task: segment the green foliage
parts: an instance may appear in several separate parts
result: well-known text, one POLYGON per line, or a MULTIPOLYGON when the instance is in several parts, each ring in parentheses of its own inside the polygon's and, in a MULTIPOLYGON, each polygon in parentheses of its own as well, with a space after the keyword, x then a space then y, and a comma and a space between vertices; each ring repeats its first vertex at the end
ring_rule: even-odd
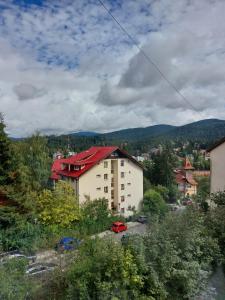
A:
POLYGON ((109 240, 89 240, 80 250, 76 261, 71 268, 67 278, 68 282, 67 299, 94 300, 95 299, 138 299, 139 294, 139 290, 142 286, 142 278, 140 274, 134 257, 129 250, 125 250, 122 246, 109 240))
POLYGON ((144 253, 145 259, 148 269, 145 275, 145 294, 149 295, 157 299, 192 299, 202 285, 210 269, 210 264, 219 257, 219 249, 216 240, 210 236, 205 234, 205 229, 203 219, 197 212, 189 210, 181 215, 168 215, 166 219, 160 224, 155 223, 151 228, 150 232, 144 239, 145 252, 144 253))
POLYGON ((53 224, 57 224, 64 227, 69 226, 75 221, 79 220, 80 216, 78 202, 76 198, 74 190, 71 184, 64 181, 59 181, 56 185, 55 189, 53 191, 45 189, 40 193, 36 200, 37 201, 38 213, 40 221, 44 224, 50 225, 53 224))
MULTIPOLYGON (((111 215, 111 213, 108 208, 108 202, 105 198, 101 198, 93 200, 90 200, 88 197, 86 201, 82 206, 81 204, 80 212, 82 217, 79 223, 79 228, 80 232, 84 235, 88 235, 98 233, 110 228, 113 221, 117 220, 118 218, 111 215)), ((120 218, 121 220, 124 218, 120 218)))
POLYGON ((198 203, 203 211, 207 211, 209 208, 208 202, 207 201, 210 197, 210 178, 208 177, 200 177, 196 178, 198 185, 197 191, 197 195, 194 197, 196 202, 198 203))
POLYGON ((162 152, 158 154, 153 156, 151 161, 144 162, 145 171, 144 172, 145 180, 158 188, 153 188, 157 191, 163 196, 164 200, 168 201, 172 201, 172 202, 176 200, 177 193, 177 189, 175 186, 175 182, 174 169, 176 164, 176 160, 170 149, 167 145, 162 151, 162 152))
POLYGON ((10 141, 6 134, 4 130, 5 128, 3 117, 0 112, 0 186, 8 184, 10 181, 11 161, 10 141))
POLYGON ((167 217, 160 222, 153 223, 147 235, 145 236, 134 235, 129 237, 128 242, 124 246, 109 239, 91 239, 82 244, 77 254, 75 260, 64 275, 61 275, 66 279, 58 281, 63 285, 56 287, 60 291, 64 290, 65 294, 60 293, 62 299, 115 299, 119 300, 128 299, 160 299, 164 300, 171 299, 177 300, 184 299, 193 299, 204 286, 209 275, 213 264, 220 260, 220 253, 217 238, 212 236, 208 226, 205 221, 205 215, 192 209, 188 209, 181 214, 168 214, 167 217))
POLYGON ((212 201, 218 206, 225 206, 225 191, 223 192, 219 192, 212 194, 211 195, 211 201, 212 201))
POLYGON ((223 262, 225 265, 225 192, 219 192, 211 195, 211 200, 218 206, 208 211, 206 217, 207 215, 206 223, 207 227, 211 234, 213 236, 218 239, 221 251, 223 255, 223 262))
POLYGON ((47 142, 46 138, 36 134, 31 137, 19 142, 14 143, 14 165, 17 172, 16 176, 17 190, 21 190, 23 192, 28 191, 26 190, 38 191, 47 186, 48 181, 50 174, 51 160, 49 156, 49 151, 47 147, 47 142))
POLYGON ((144 195, 143 204, 143 210, 145 213, 149 213, 153 215, 163 216, 167 210, 167 207, 165 202, 161 194, 155 190, 153 189, 149 189, 151 190, 146 191, 144 195))
POLYGON ((33 224, 24 218, 20 217, 16 221, 14 225, 7 228, 1 230, 0 233, 0 248, 5 251, 14 250, 14 249, 18 249, 26 251, 34 251, 40 248, 40 242, 41 238, 43 238, 42 234, 43 228, 39 225, 37 225, 33 224))
POLYGON ((151 188, 151 184, 149 180, 144 176, 143 181, 143 191, 145 192, 151 188))
POLYGON ((35 285, 30 282, 27 278, 25 274, 25 270, 27 262, 21 259, 20 260, 14 259, 11 260, 5 264, 1 264, 0 267, 0 299, 9 300, 13 300, 17 299, 20 300, 29 299, 30 294, 35 291, 35 285))

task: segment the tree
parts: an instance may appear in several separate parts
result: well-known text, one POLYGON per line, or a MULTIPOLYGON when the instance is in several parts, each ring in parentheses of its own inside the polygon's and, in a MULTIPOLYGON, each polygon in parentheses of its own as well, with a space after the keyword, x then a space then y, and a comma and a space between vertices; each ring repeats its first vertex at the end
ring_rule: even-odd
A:
POLYGON ((16 166, 17 174, 16 189, 22 192, 33 191, 40 191, 41 189, 46 187, 49 179, 51 166, 51 160, 49 156, 49 151, 47 145, 47 140, 43 137, 38 134, 26 139, 26 140, 15 143, 13 148, 14 152, 14 165, 16 166))
POLYGON ((25 271, 27 263, 25 260, 20 259, 20 260, 16 259, 12 259, 14 260, 11 260, 5 264, 1 264, 0 267, 0 299, 11 300, 17 299, 20 300, 28 299, 29 298, 27 297, 32 295, 35 289, 35 285, 32 285, 30 281, 27 278, 25 271))
POLYGON ((144 252, 145 262, 149 269, 145 273, 145 294, 154 297, 154 299, 172 299, 176 300, 185 299, 194 299, 199 290, 203 288, 207 278, 210 274, 211 264, 218 259, 220 256, 217 240, 210 235, 206 230, 204 222, 204 215, 191 209, 187 209, 183 214, 167 215, 165 219, 160 223, 152 224, 149 234, 144 237, 144 252))
POLYGON ((147 191, 146 191, 144 195, 143 206, 143 210, 145 213, 149 213, 155 215, 163 216, 167 210, 167 207, 165 202, 163 198, 160 194, 160 193, 154 190, 155 189, 151 189, 147 191))
POLYGON ((123 248, 121 245, 110 240, 101 240, 97 239, 95 240, 89 240, 81 247, 76 260, 69 271, 67 280, 68 282, 68 288, 66 292, 68 299, 93 300, 102 299, 141 299, 139 290, 142 288, 142 277, 138 270, 138 266, 132 253, 128 250, 123 248))
POLYGON ((10 141, 5 132, 5 126, 3 117, 1 113, 0 114, 0 185, 5 185, 9 183, 10 181, 11 160, 10 143, 10 141))
POLYGON ((105 198, 101 198, 92 200, 87 197, 86 201, 81 205, 80 209, 81 219, 79 223, 79 227, 80 231, 84 234, 93 234, 95 233, 104 231, 109 228, 116 217, 113 216, 108 208, 108 202, 105 198))
POLYGON ((172 153, 172 152, 168 146, 166 146, 162 151, 162 152, 157 154, 152 157, 152 162, 147 164, 146 167, 146 176, 150 181, 153 185, 162 185, 168 187, 169 187, 174 184, 174 179, 175 179, 174 175, 175 159, 172 153))
POLYGON ((56 185, 55 189, 53 191, 45 189, 40 193, 36 200, 37 202, 37 208, 40 221, 44 224, 57 224, 63 227, 72 225, 71 224, 75 221, 79 220, 80 216, 78 202, 76 198, 74 190, 70 183, 63 181, 59 181, 56 185))

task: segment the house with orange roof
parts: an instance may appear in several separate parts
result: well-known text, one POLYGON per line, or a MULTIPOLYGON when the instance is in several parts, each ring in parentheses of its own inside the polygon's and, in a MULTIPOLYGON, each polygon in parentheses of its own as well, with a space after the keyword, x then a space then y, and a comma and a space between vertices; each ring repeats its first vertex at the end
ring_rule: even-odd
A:
POLYGON ((189 159, 186 156, 183 162, 183 166, 179 169, 177 169, 173 172, 175 172, 175 177, 178 189, 183 195, 185 197, 186 197, 198 194, 197 193, 197 183, 193 177, 193 174, 194 168, 191 163, 189 159))
POLYGON ((111 146, 109 147, 92 147, 87 150, 67 158, 56 159, 53 163, 51 178, 54 183, 60 180, 65 180, 69 182, 73 185, 75 192, 80 204, 84 203, 88 197, 92 200, 99 198, 104 198, 108 200, 109 208, 125 216, 129 216, 135 211, 139 210, 141 202, 143 198, 143 167, 139 162, 123 150, 116 146, 111 146))

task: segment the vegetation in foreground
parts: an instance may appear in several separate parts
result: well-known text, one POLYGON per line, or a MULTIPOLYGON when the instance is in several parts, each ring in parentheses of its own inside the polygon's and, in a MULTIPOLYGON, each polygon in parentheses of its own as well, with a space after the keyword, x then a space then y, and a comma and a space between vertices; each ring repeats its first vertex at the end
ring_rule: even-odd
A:
POLYGON ((129 238, 129 242, 123 246, 110 240, 88 239, 89 235, 106 230, 115 218, 108 210, 107 202, 103 199, 88 201, 80 209, 74 199, 73 190, 65 183, 59 183, 54 191, 49 184, 50 157, 46 139, 37 135, 23 141, 11 143, 4 131, 4 124, 1 119, 0 126, 0 186, 1 192, 5 193, 14 205, 0 208, 0 250, 21 249, 29 252, 44 248, 51 248, 61 236, 67 235, 85 239, 66 270, 57 270, 43 281, 32 279, 25 274, 26 262, 22 261, 12 261, 0 265, 0 298, 8 300, 17 299, 130 299, 192 299, 203 286, 213 267, 224 261, 225 245, 225 197, 223 193, 215 194, 212 199, 218 206, 211 211, 206 204, 208 196, 207 182, 201 182, 201 188, 196 200, 200 205, 201 210, 189 209, 181 215, 168 213, 165 203, 177 197, 174 187, 172 171, 174 164, 173 156, 167 151, 163 151, 159 157, 155 157, 152 163, 146 167, 145 188, 145 194, 143 204, 143 212, 149 216, 150 226, 147 236, 136 236, 129 238))
POLYGON ((13 286, 8 280, 8 276, 4 276, 7 266, 1 266, 0 271, 0 294, 3 299, 44 299, 122 299, 163 299, 193 299, 205 285, 208 277, 217 265, 224 261, 225 245, 224 231, 225 227, 225 206, 221 206, 212 211, 200 212, 193 208, 189 208, 181 214, 175 214, 167 213, 163 219, 153 221, 145 236, 134 235, 129 237, 128 242, 123 245, 110 239, 87 239, 74 254, 67 268, 62 270, 58 269, 43 280, 30 280, 24 272, 23 263, 21 268, 12 266, 17 270, 13 277, 13 286))

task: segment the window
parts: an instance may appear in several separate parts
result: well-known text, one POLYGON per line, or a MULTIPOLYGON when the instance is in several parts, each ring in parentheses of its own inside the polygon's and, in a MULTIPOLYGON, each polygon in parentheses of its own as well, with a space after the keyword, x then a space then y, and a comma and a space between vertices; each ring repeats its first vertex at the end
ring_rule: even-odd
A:
POLYGON ((111 187, 114 187, 114 178, 111 178, 111 187))
POLYGON ((124 202, 125 200, 125 196, 121 196, 121 202, 124 202))
POLYGON ((108 186, 104 187, 104 192, 107 193, 108 193, 108 186))
POLYGON ((129 182, 126 184, 131 185, 131 183, 129 182))
POLYGON ((129 197, 131 197, 131 194, 126 195, 129 197))
POLYGON ((102 176, 99 174, 97 174, 96 177, 99 178, 102 176))
POLYGON ((98 187, 95 189, 100 190, 101 190, 101 187, 98 187))
POLYGON ((124 213, 125 211, 125 209, 123 208, 121 208, 121 213, 124 213))
POLYGON ((108 168, 108 162, 106 161, 104 161, 104 168, 108 168))
POLYGON ((114 199, 114 190, 111 190, 111 199, 114 199))
POLYGON ((121 190, 124 190, 125 188, 124 184, 121 184, 121 190))
POLYGON ((107 180, 108 178, 108 174, 104 174, 104 180, 107 180))
POLYGON ((124 178, 125 177, 125 173, 123 172, 121 172, 121 178, 124 178))
POLYGON ((114 174, 114 169, 111 169, 111 174, 114 174))
POLYGON ((124 160, 121 160, 120 162, 120 166, 124 166, 124 160))

